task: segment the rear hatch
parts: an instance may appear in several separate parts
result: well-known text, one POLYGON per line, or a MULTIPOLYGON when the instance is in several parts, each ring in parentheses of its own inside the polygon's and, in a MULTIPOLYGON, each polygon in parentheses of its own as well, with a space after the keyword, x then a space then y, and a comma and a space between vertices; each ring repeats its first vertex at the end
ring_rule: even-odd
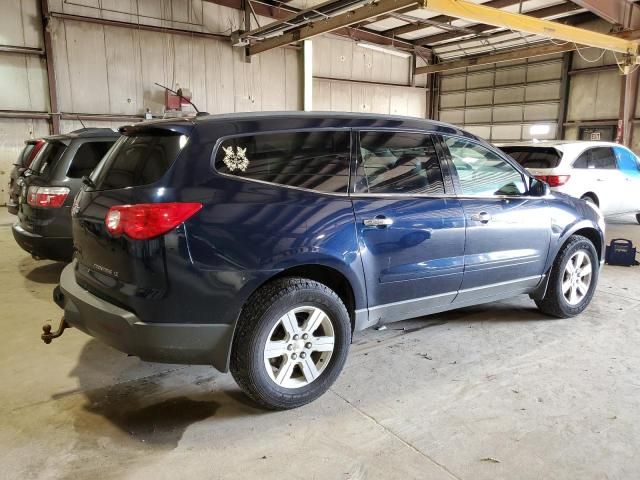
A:
POLYGON ((97 167, 76 198, 72 211, 72 220, 75 256, 77 260, 76 279, 81 286, 102 298, 134 311, 136 301, 161 299, 167 287, 165 246, 169 235, 158 235, 141 239, 132 238, 129 230, 114 231, 112 223, 109 228, 105 219, 111 210, 117 212, 117 219, 124 221, 126 206, 156 203, 163 200, 171 192, 166 192, 160 181, 176 160, 187 143, 187 133, 159 128, 138 127, 124 134, 97 167))
MULTIPOLYGON (((46 142, 22 177, 19 178, 18 217, 21 226, 26 230, 36 234, 43 235, 47 226, 58 210, 63 209, 69 209, 72 200, 69 196, 69 189, 61 185, 53 185, 57 182, 52 181, 57 164, 61 161, 68 147, 68 141, 52 140, 46 142), (51 187, 44 190, 40 190, 44 187, 51 187)), ((56 232, 48 232, 52 236, 56 236, 56 232)))

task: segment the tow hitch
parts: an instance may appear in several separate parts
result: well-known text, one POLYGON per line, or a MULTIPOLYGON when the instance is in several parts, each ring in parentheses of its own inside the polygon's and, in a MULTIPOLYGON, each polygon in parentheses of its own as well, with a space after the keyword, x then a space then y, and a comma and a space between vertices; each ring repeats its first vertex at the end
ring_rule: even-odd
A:
POLYGON ((58 328, 55 332, 51 332, 52 327, 49 323, 42 326, 43 333, 41 336, 42 341, 46 344, 51 344, 52 340, 61 336, 66 328, 71 328, 71 325, 68 324, 63 316, 60 321, 58 328))

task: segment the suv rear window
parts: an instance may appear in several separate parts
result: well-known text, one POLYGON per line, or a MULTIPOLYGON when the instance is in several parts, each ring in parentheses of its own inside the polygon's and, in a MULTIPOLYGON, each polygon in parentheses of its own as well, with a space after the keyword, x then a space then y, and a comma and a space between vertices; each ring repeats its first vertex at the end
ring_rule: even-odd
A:
POLYGON ((54 165, 63 155, 67 147, 64 143, 56 141, 51 142, 47 142, 40 150, 30 166, 30 170, 39 175, 45 175, 52 170, 54 165))
POLYGON ((92 179, 98 190, 110 190, 151 184, 159 180, 168 170, 177 158, 187 142, 188 136, 167 132, 160 134, 139 134, 122 137, 118 142, 104 158, 102 162, 92 175, 92 179))
POLYGON ((560 163, 562 156, 561 152, 551 147, 512 146, 507 147, 502 147, 501 150, 510 156, 524 168, 538 168, 547 169, 556 168, 560 163))
POLYGON ((349 179, 350 135, 348 131, 307 131, 252 135, 228 139, 222 142, 216 154, 215 167, 218 172, 239 177, 282 185, 308 189, 328 193, 347 193, 349 179))
POLYGON ((67 173, 67 177, 72 178, 81 178, 84 176, 89 176, 99 163, 102 158, 112 146, 116 139, 110 141, 86 142, 79 147, 70 165, 67 173))

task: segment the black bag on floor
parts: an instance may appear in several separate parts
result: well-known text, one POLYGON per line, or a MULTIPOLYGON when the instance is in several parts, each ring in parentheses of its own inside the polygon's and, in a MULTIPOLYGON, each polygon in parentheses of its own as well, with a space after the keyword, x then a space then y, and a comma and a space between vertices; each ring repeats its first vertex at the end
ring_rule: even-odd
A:
POLYGON ((605 258, 605 262, 610 265, 627 266, 632 266, 640 264, 635 260, 636 254, 636 249, 631 241, 627 239, 613 239, 607 247, 606 245, 605 258))

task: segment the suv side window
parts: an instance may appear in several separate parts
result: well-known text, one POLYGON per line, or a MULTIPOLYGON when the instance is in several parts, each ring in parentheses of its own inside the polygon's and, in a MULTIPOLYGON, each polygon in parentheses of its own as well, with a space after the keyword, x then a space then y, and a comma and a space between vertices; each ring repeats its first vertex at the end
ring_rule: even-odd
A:
POLYGON ((412 194, 441 195, 445 193, 442 171, 436 150, 431 135, 419 133, 410 133, 383 131, 372 131, 368 132, 360 132, 360 159, 358 167, 357 182, 354 191, 361 193, 412 194))
POLYGON ((612 147, 598 147, 590 149, 590 157, 589 168, 602 169, 616 169, 616 160, 613 151, 612 147))
POLYGON ((451 159, 458 176, 460 188, 462 195, 484 196, 503 195, 521 195, 526 193, 527 189, 522 175, 515 167, 495 153, 484 147, 467 139, 456 137, 443 137, 450 153, 451 159))
POLYGON ((586 150, 575 160, 573 164, 573 168, 585 169, 589 168, 589 164, 590 150, 586 150))
POLYGON ((271 133, 237 137, 224 140, 219 147, 215 159, 215 167, 220 173, 287 186, 302 188, 328 193, 347 193, 349 180, 350 156, 350 131, 317 131, 271 133))
POLYGON ((72 178, 81 178, 86 175, 89 176, 96 167, 102 158, 111 147, 116 139, 107 141, 87 142, 79 147, 68 169, 67 177, 72 178))

